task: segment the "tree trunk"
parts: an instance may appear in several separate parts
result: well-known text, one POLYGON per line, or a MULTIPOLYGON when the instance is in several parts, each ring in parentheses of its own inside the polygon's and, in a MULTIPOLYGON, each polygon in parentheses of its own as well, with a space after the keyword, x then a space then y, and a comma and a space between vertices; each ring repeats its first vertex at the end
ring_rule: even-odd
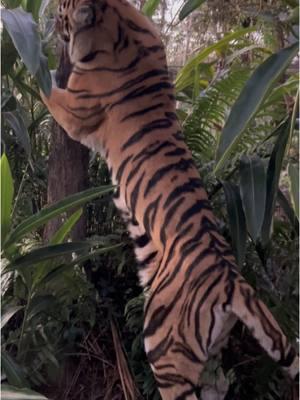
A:
MULTIPOLYGON (((49 159, 48 187, 47 190, 47 203, 51 204, 79 191, 86 189, 89 181, 88 174, 89 152, 87 148, 69 138, 65 131, 54 121, 53 122, 49 159)), ((72 69, 66 46, 64 46, 61 52, 60 61, 56 76, 57 86, 61 88, 65 88, 72 69)), ((80 240, 86 236, 86 219, 84 214, 73 229, 71 234, 72 240, 80 240)), ((53 235, 62 224, 62 216, 48 222, 44 230, 44 240, 49 241, 53 235)))

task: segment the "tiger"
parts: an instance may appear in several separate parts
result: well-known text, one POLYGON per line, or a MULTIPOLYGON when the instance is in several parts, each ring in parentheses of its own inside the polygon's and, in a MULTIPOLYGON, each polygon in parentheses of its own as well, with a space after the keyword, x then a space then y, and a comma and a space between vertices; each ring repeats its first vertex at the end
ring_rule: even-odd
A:
MULTIPOLYGON (((106 161, 115 190, 114 202, 126 224, 134 244, 139 279, 145 295, 143 338, 145 351, 163 400, 196 400, 204 367, 227 343, 230 332, 237 321, 242 321, 270 357, 277 361, 293 380, 298 375, 298 356, 265 304, 257 298, 253 289, 240 274, 231 248, 219 231, 218 225, 190 150, 185 143, 180 123, 176 114, 174 88, 169 75, 164 45, 152 22, 125 0, 60 0, 58 6, 57 29, 68 50, 73 67, 65 90, 54 86, 48 98, 41 92, 42 99, 54 118, 70 137, 100 154, 106 161)), ((226 396, 216 392, 210 399, 219 400, 226 396)))

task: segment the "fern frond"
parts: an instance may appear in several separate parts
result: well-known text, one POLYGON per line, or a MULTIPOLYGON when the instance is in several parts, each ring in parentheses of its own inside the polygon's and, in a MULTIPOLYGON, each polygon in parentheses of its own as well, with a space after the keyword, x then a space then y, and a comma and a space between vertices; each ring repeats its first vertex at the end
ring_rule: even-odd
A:
MULTIPOLYGON (((214 159, 216 147, 222 130, 231 108, 249 77, 253 68, 246 66, 239 66, 235 65, 228 71, 223 72, 218 78, 214 80, 206 90, 201 93, 185 120, 183 124, 186 140, 197 161, 205 162, 214 159)), ((289 111, 287 101, 296 93, 298 80, 295 76, 291 76, 284 84, 280 84, 273 89, 262 105, 255 118, 252 120, 244 134, 242 142, 238 145, 232 157, 232 166, 242 153, 250 152, 264 139, 268 137, 278 123, 283 120, 289 111)))
POLYGON ((186 140, 196 159, 203 161, 207 161, 213 159, 215 153, 217 141, 222 129, 230 108, 240 92, 251 72, 250 68, 233 68, 232 70, 223 72, 221 76, 212 83, 206 90, 201 93, 183 124, 186 140))

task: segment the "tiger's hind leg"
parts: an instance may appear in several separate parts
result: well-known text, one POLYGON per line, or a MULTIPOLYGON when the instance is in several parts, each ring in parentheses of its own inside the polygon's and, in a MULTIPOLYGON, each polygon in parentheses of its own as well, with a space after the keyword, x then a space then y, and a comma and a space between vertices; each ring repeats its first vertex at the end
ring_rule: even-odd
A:
POLYGON ((298 378, 299 370, 299 359, 294 348, 289 343, 274 317, 262 301, 257 298, 253 289, 241 278, 236 288, 231 307, 232 312, 245 324, 264 350, 268 353, 270 357, 277 361, 280 365, 292 379, 298 378))
POLYGON ((185 343, 177 342, 177 337, 174 333, 173 327, 177 324, 173 322, 173 326, 166 324, 161 326, 158 332, 151 332, 155 327, 155 323, 150 326, 150 330, 145 327, 144 332, 144 340, 147 357, 152 369, 162 400, 197 400, 196 391, 198 384, 199 378, 203 369, 204 364, 185 343))
POLYGON ((197 366, 193 365, 193 370, 189 368, 184 368, 187 364, 181 365, 179 359, 162 356, 159 361, 154 363, 150 362, 162 400, 198 400, 196 393, 197 385, 202 368, 202 366, 197 366))

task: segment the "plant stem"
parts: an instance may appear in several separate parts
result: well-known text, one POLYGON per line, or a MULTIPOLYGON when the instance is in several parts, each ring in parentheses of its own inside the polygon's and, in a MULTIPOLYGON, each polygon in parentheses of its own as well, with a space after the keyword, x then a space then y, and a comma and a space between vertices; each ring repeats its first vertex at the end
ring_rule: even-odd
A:
MULTIPOLYGON (((31 299, 32 293, 32 288, 30 288, 28 293, 26 306, 25 307, 24 316, 23 318, 21 330, 20 337, 18 345, 18 358, 19 358, 21 351, 25 329, 27 320, 29 307, 31 299)), ((25 351, 24 354, 26 354, 25 351)))
POLYGON ((25 170, 23 174, 21 182, 19 186, 18 192, 15 200, 12 212, 12 216, 11 218, 13 219, 17 204, 21 193, 25 182, 25 177, 27 172, 28 166, 30 164, 27 164, 25 168, 25 170))

